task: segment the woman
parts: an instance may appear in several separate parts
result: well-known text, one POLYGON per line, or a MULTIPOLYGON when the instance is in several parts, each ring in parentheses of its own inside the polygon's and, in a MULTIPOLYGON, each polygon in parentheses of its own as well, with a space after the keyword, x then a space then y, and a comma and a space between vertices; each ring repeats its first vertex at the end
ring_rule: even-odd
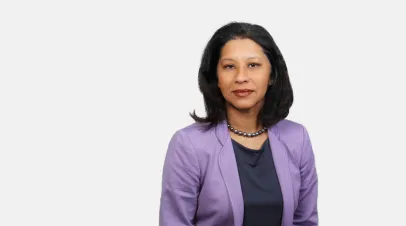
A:
POLYGON ((184 226, 188 225, 211 226, 267 226, 318 225, 317 196, 318 183, 313 152, 308 132, 301 124, 285 119, 293 102, 293 94, 285 62, 282 55, 270 34, 262 26, 245 23, 234 22, 221 27, 213 36, 204 50, 199 71, 199 86, 204 98, 207 116, 199 117, 194 113, 190 115, 197 122, 176 132, 169 143, 163 170, 162 190, 160 210, 160 226, 184 226))

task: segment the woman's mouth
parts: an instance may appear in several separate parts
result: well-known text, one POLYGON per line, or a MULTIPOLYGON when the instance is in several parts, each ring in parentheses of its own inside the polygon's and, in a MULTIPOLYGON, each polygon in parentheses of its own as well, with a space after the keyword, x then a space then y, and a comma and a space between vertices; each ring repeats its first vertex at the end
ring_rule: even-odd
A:
POLYGON ((237 89, 239 90, 234 90, 233 93, 238 97, 245 97, 250 95, 253 91, 254 90, 246 89, 237 89))

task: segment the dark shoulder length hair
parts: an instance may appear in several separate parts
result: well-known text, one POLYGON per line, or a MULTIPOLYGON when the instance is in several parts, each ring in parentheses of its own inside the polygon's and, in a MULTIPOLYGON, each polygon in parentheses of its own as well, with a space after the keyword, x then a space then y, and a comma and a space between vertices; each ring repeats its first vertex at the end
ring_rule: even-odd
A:
POLYGON ((216 31, 211 38, 204 49, 198 74, 198 82, 200 91, 203 95, 206 113, 206 117, 201 117, 197 116, 195 110, 190 115, 195 121, 206 125, 206 129, 212 128, 227 118, 225 100, 218 86, 217 67, 222 47, 229 41, 235 39, 243 39, 247 38, 252 40, 261 46, 271 65, 271 71, 270 78, 272 82, 265 95, 264 105, 259 114, 258 118, 265 127, 271 127, 288 116, 289 110, 293 103, 293 93, 286 64, 283 57, 272 36, 262 26, 254 24, 238 22, 232 22, 223 26, 216 31))

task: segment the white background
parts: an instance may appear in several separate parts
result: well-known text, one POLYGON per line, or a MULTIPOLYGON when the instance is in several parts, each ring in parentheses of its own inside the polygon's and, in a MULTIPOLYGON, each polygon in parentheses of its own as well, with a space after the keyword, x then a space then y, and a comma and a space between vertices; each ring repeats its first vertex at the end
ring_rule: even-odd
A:
POLYGON ((27 225, 76 225, 158 225, 158 215, 162 166, 168 142, 173 132, 193 122, 187 114, 195 109, 203 115, 203 101, 197 85, 197 73, 203 48, 216 29, 231 21, 242 21, 260 24, 271 33, 286 59, 295 95, 295 101, 288 118, 306 126, 312 139, 319 175, 319 209, 320 225, 332 226, 389 225, 405 225, 405 128, 405 61, 406 53, 405 16, 401 1, 282 1, 233 1, 221 2, 163 1, 159 2, 145 1, 80 1, 1 1, 0 6, 0 226, 27 225))

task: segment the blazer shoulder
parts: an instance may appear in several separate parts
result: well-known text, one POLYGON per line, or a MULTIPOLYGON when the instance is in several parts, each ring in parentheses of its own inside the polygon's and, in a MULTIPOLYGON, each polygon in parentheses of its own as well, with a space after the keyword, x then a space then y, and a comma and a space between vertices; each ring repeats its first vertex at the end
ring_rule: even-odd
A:
POLYGON ((214 140, 217 140, 215 133, 215 127, 211 128, 207 130, 205 127, 205 124, 199 123, 192 123, 176 131, 175 136, 178 136, 180 142, 190 142, 194 147, 197 150, 201 149, 203 145, 204 146, 208 144, 213 143, 214 140))
POLYGON ((309 139, 307 130, 305 126, 300 123, 290 120, 285 119, 281 121, 275 125, 276 129, 277 136, 280 142, 283 143, 292 158, 294 158, 297 163, 299 163, 302 156, 302 152, 305 141, 309 139))
POLYGON ((285 119, 283 120, 282 120, 274 126, 276 127, 279 134, 280 135, 284 137, 292 137, 303 136, 303 132, 306 130, 305 126, 300 123, 290 120, 285 119))

